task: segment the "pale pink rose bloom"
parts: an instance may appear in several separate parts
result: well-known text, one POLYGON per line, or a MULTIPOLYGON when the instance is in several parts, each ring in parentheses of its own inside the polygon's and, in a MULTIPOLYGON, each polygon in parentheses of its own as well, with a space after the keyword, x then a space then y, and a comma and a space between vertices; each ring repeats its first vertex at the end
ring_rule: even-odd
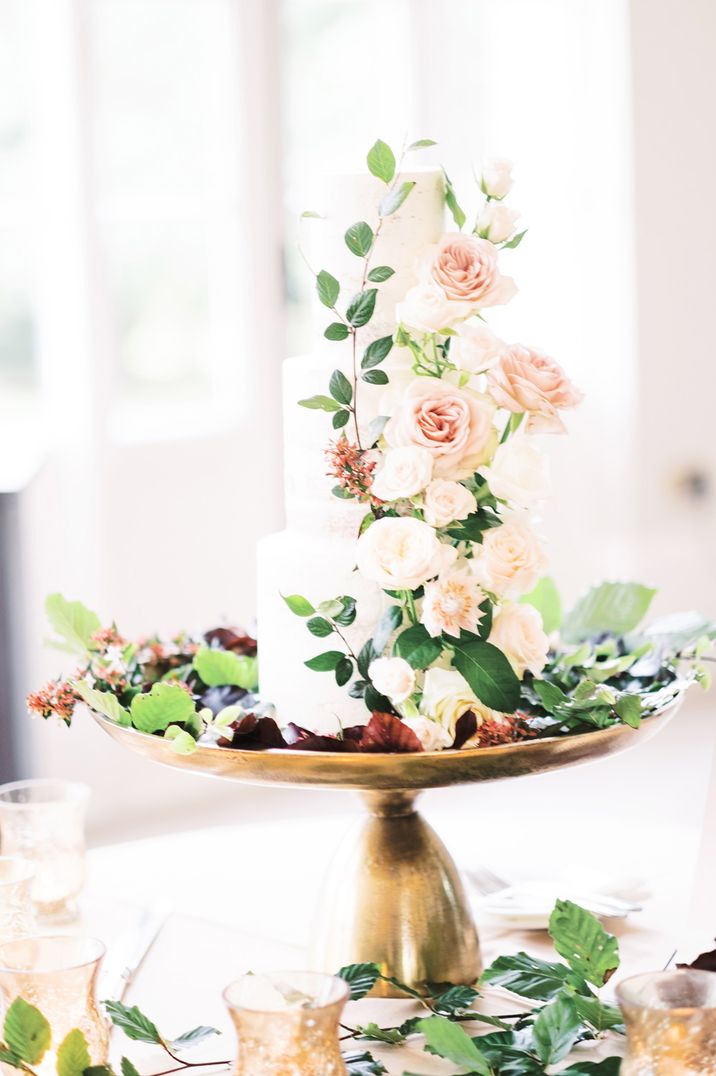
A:
POLYGON ((463 323, 458 327, 457 334, 450 338, 449 359, 460 370, 475 374, 479 373, 495 365, 503 354, 507 351, 508 345, 502 340, 483 322, 476 318, 463 323))
POLYGON ((506 520, 503 524, 485 532, 482 543, 474 546, 475 557, 471 562, 472 569, 477 579, 485 589, 504 598, 515 598, 532 590, 547 568, 547 558, 534 532, 525 521, 516 516, 506 520))
POLYGON ((423 508, 425 521, 432 526, 439 528, 445 527, 456 521, 465 519, 478 508, 475 495, 462 484, 446 479, 433 479, 424 492, 423 508))
POLYGON ((400 704, 409 698, 415 687, 415 672, 405 659, 398 657, 379 657, 369 665, 368 675, 376 690, 387 697, 395 704, 400 704))
POLYGON ((565 427, 557 411, 576 406, 583 398, 582 394, 572 383, 558 364, 542 352, 520 345, 512 345, 501 358, 499 363, 488 372, 489 391, 498 405, 514 413, 526 412, 528 416, 526 431, 534 433, 565 432, 565 427))
POLYGON ((495 615, 492 626, 489 641, 504 653, 520 680, 528 669, 534 676, 539 676, 547 662, 549 647, 549 640, 543 629, 541 614, 530 604, 505 603, 495 615))
POLYGON ((520 212, 498 201, 492 200, 485 204, 478 217, 476 230, 480 236, 487 239, 493 243, 503 243, 514 233, 516 221, 520 218, 520 212))
POLYGON ((394 414, 385 427, 384 437, 390 447, 414 445, 431 450, 434 463, 433 474, 437 477, 464 478, 469 476, 490 457, 496 444, 497 436, 493 421, 495 412, 494 405, 487 398, 468 389, 461 389, 443 380, 422 376, 416 378, 405 391, 394 414))
POLYGON ((426 752, 443 750, 452 746, 454 738, 438 721, 422 716, 402 718, 404 723, 416 734, 426 752))
POLYGON ((436 576, 455 561, 457 553, 454 547, 440 541, 434 529, 424 522, 412 517, 384 517, 373 523, 358 539, 356 553, 357 567, 361 574, 385 589, 396 590, 414 590, 436 576))
POLYGON ((507 303, 518 291, 512 278, 501 276, 498 266, 498 249, 486 239, 460 233, 446 233, 437 244, 426 253, 422 268, 422 274, 436 283, 448 299, 455 302, 467 302, 475 309, 507 303))
POLYGON ((513 163, 507 158, 492 158, 485 161, 482 169, 481 184, 484 193, 495 199, 502 199, 507 195, 513 186, 512 171, 513 163))
POLYGON ((455 569, 438 577, 435 581, 426 585, 421 617, 421 621, 431 636, 436 637, 444 633, 459 638, 461 629, 475 633, 483 614, 479 607, 486 597, 468 566, 461 569, 455 569))
POLYGON ((419 283, 409 290, 402 301, 396 307, 396 317, 398 322, 422 333, 439 333, 443 330, 450 329, 472 313, 472 305, 464 301, 456 301, 448 297, 444 291, 431 279, 419 283))

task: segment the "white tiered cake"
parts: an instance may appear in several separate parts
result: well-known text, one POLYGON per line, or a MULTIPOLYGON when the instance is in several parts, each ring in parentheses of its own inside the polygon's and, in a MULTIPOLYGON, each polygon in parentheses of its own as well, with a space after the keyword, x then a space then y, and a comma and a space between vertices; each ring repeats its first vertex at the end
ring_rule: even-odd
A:
MULTIPOLYGON (((316 412, 298 406, 299 399, 326 392, 331 372, 337 368, 349 375, 352 363, 350 340, 332 343, 323 337, 326 309, 317 320, 312 354, 288 359, 284 365, 284 433, 286 529, 259 542, 257 573, 261 695, 275 703, 281 724, 293 721, 302 726, 326 732, 367 721, 369 715, 362 700, 351 699, 330 673, 316 674, 303 663, 320 649, 302 621, 291 613, 280 595, 298 593, 315 602, 347 593, 358 599, 358 616, 345 635, 358 648, 373 632, 385 597, 380 589, 354 571, 357 532, 365 507, 334 497, 325 459, 326 429, 316 412)), ((430 244, 437 242, 443 231, 444 205, 443 177, 439 168, 403 172, 400 179, 416 181, 413 191, 398 211, 384 219, 371 262, 392 267, 395 275, 379 286, 375 313, 369 325, 359 332, 360 348, 395 331, 395 307, 415 281, 415 262, 430 244)), ((307 222, 311 229, 310 259, 316 270, 325 269, 342 282, 342 297, 360 291, 363 262, 350 253, 343 239, 348 226, 365 220, 374 230, 378 223, 377 206, 386 188, 378 179, 367 173, 334 176, 327 180, 319 207, 323 219, 307 222)), ((381 388, 360 383, 358 404, 361 431, 380 413, 381 388)))

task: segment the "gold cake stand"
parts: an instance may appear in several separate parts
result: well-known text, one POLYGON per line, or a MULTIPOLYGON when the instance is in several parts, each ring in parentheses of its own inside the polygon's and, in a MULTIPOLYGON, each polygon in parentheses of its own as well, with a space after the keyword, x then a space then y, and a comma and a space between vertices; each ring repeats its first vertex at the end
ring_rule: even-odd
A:
MULTIPOLYGON (((369 812, 357 834, 340 849, 322 892, 312 952, 313 968, 333 972, 347 963, 377 961, 385 973, 417 988, 427 982, 474 983, 481 971, 478 935, 459 874, 445 845, 415 809, 415 798, 425 789, 503 779, 541 773, 615 754, 653 737, 675 713, 678 702, 647 718, 638 731, 622 724, 584 734, 492 747, 415 754, 351 754, 280 750, 246 751, 200 745, 194 754, 178 755, 164 739, 117 725, 102 715, 92 714, 104 730, 122 746, 150 760, 176 768, 253 784, 353 790, 359 792, 369 812)), ((390 986, 381 983, 382 996, 397 996, 390 986)))

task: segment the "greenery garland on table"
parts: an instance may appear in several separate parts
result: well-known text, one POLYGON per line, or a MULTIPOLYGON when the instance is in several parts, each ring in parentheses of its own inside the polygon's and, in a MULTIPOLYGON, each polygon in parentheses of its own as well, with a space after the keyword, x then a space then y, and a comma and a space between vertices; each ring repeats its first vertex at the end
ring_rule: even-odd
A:
MULTIPOLYGON (((498 957, 483 973, 478 985, 504 988, 527 1003, 522 1011, 497 1017, 481 1013, 471 1007, 482 996, 476 987, 445 984, 430 986, 425 996, 382 972, 379 964, 365 963, 348 965, 336 973, 348 983, 353 1001, 363 1000, 379 980, 392 984, 423 1007, 425 1015, 410 1018, 398 1026, 344 1026, 344 1039, 353 1041, 358 1048, 344 1053, 349 1076, 386 1073, 385 1067, 371 1055, 365 1044, 399 1045, 414 1037, 423 1036, 425 1051, 457 1064, 461 1072, 484 1076, 539 1076, 564 1060, 576 1044, 601 1039, 607 1032, 624 1035, 621 1012, 598 995, 620 964, 618 942, 591 913, 571 902, 558 900, 550 918, 549 932, 560 961, 543 961, 524 952, 498 957), (488 1024, 496 1030, 471 1038, 465 1027, 473 1023, 488 1024)), ((132 1040, 161 1047, 174 1064, 157 1076, 198 1067, 228 1065, 230 1061, 190 1062, 179 1055, 220 1031, 202 1024, 173 1039, 161 1033, 154 1022, 136 1006, 129 1007, 118 1001, 105 1001, 104 1005, 112 1023, 132 1040)), ((18 997, 7 1010, 0 1049, 0 1062, 31 1076, 51 1045, 51 1026, 39 1010, 18 997)), ((92 1066, 85 1037, 79 1029, 73 1029, 57 1047, 57 1076, 116 1076, 109 1065, 92 1066)), ((580 1060, 563 1070, 564 1076, 618 1076, 621 1058, 614 1056, 597 1062, 580 1060)), ((121 1057, 121 1076, 139 1076, 138 1070, 127 1057, 121 1057)))

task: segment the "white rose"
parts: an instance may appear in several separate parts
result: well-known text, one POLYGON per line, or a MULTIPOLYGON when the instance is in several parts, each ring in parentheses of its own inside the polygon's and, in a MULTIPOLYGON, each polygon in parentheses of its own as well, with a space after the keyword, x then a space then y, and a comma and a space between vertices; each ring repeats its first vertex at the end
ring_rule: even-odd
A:
POLYGON ((528 604, 507 603, 495 614, 489 640, 505 654, 518 677, 522 679, 527 669, 535 676, 539 676, 547 662, 549 647, 549 640, 543 629, 542 619, 537 609, 528 604))
POLYGON ((516 222, 520 215, 519 211, 508 207, 500 202, 494 200, 486 203, 480 213, 477 222, 477 231, 480 236, 487 239, 493 243, 500 243, 508 239, 514 232, 516 222))
POLYGON ((545 500, 550 495, 551 485, 548 457, 531 443, 527 436, 514 436, 499 446, 490 465, 480 469, 479 473, 487 479, 491 492, 499 499, 509 501, 520 507, 528 509, 545 500))
POLYGON ((481 705, 460 673, 453 669, 431 668, 425 674, 422 698, 420 708, 427 717, 439 723, 450 736, 450 743, 454 742, 457 720, 468 711, 474 712, 479 726, 482 720, 481 713, 481 705))
POLYGON ((510 160, 502 158, 494 158, 486 161, 482 170, 481 185, 485 194, 498 200, 504 198, 509 192, 513 186, 512 171, 513 164, 510 160))
POLYGON ((485 323, 478 320, 469 320, 458 326, 457 335, 450 338, 449 359, 460 370, 475 374, 494 366, 508 350, 508 345, 497 336, 485 323))
POLYGON ((466 317, 473 311, 470 303, 448 299, 443 290, 430 280, 419 284, 409 290, 402 302, 396 306, 396 317, 398 321, 412 329, 425 333, 435 333, 452 326, 466 317))
POLYGON ((368 674, 377 692, 385 696, 395 704, 401 703, 410 697, 415 687, 415 672, 408 662, 398 657, 381 657, 372 662, 369 667, 368 674))
POLYGON ((434 529, 422 521, 411 517, 386 517, 376 521, 359 538, 357 544, 357 566, 362 575, 386 589, 395 590, 412 590, 422 585, 454 562, 458 553, 453 547, 442 543, 438 538, 434 529))
POLYGON ((409 718, 404 718, 402 722, 414 732, 421 743, 425 751, 437 751, 451 747, 454 740, 437 721, 421 716, 409 718))
POLYGON ((375 476, 370 491, 381 501, 390 501, 414 496, 427 486, 432 476, 433 464, 432 453, 427 449, 416 446, 406 446, 393 449, 385 455, 382 468, 375 476))
POLYGON ((483 588, 505 598, 514 598, 531 591, 547 568, 547 559, 535 534, 528 524, 516 517, 509 518, 500 526, 487 530, 480 545, 474 545, 475 556, 471 563, 474 572, 483 588))
POLYGON ((455 521, 465 519, 477 509, 477 502, 472 492, 460 483, 450 480, 440 478, 432 480, 425 491, 424 500, 424 513, 426 522, 432 526, 438 528, 444 527, 455 521))

